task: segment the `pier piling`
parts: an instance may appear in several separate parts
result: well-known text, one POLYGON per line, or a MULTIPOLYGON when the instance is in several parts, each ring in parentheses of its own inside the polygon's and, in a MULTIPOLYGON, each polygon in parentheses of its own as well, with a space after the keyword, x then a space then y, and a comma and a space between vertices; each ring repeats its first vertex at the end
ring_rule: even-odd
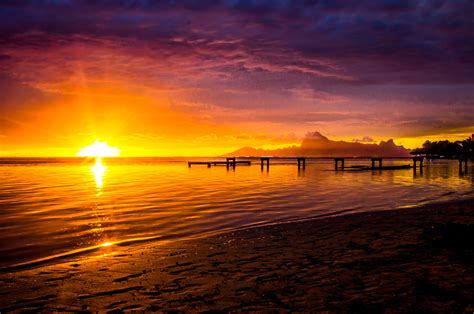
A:
POLYGON ((460 175, 467 174, 468 172, 468 161, 467 157, 461 157, 463 158, 459 158, 459 173, 460 175), (463 169, 463 164, 464 166, 464 172, 463 169))
POLYGON ((416 172, 417 167, 417 163, 419 163, 420 173, 424 172, 423 171, 423 163, 424 157, 420 156, 421 157, 414 157, 413 160, 413 171, 416 172))
POLYGON ((260 158, 261 162, 261 168, 262 172, 264 168, 264 164, 266 161, 266 167, 268 172, 269 168, 270 158, 268 157, 262 157, 260 158))
POLYGON ((338 165, 340 160, 341 164, 341 169, 343 172, 344 168, 344 158, 334 158, 335 164, 335 170, 338 171, 339 169, 338 165))
POLYGON ((382 170, 382 158, 377 157, 373 157, 372 159, 371 157, 372 167, 371 165, 372 170, 375 170, 375 164, 376 160, 378 162, 378 166, 379 170, 382 170))
POLYGON ((304 157, 297 157, 298 167, 299 172, 301 168, 301 166, 304 171, 305 169, 305 164, 306 158, 304 157))
POLYGON ((226 168, 229 169, 229 166, 232 165, 232 166, 235 170, 236 162, 236 158, 234 157, 227 157, 226 160, 226 168))

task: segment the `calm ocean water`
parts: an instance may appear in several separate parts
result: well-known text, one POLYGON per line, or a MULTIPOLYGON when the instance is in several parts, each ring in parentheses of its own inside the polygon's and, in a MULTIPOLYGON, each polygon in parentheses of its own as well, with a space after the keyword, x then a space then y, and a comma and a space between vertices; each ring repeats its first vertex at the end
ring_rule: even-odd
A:
MULTIPOLYGON (((185 160, 152 158, 130 159, 105 159, 99 164, 81 159, 0 159, 0 267, 70 256, 100 252, 102 246, 111 245, 119 250, 121 245, 135 245, 144 241, 160 241, 193 237, 235 229, 257 224, 263 224, 335 214, 345 214, 364 211, 377 211, 441 200, 473 197, 472 165, 468 175, 459 176, 457 161, 441 161, 425 162, 426 166, 422 174, 407 170, 383 171, 356 171, 334 172, 333 160, 312 160, 307 162, 306 171, 298 172, 294 161, 290 164, 284 160, 273 161, 269 172, 261 170, 257 161, 251 166, 238 166, 234 171, 223 166, 208 168, 204 166, 187 167, 185 160)), ((412 161, 384 161, 384 164, 408 164, 412 161)), ((346 161, 346 164, 367 164, 371 161, 346 161)))

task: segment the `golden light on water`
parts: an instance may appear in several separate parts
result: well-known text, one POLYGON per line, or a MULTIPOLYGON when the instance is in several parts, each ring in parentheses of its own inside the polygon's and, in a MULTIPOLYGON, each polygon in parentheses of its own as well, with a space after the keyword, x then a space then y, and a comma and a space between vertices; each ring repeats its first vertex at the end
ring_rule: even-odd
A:
POLYGON ((105 174, 107 167, 102 165, 102 160, 99 156, 96 160, 96 164, 93 166, 91 168, 93 174, 95 179, 96 185, 97 188, 100 189, 103 187, 103 178, 105 174))
POLYGON ((105 174, 107 167, 102 164, 102 157, 116 157, 120 156, 120 150, 114 147, 110 146, 105 142, 102 142, 97 139, 94 143, 88 146, 81 148, 77 154, 77 156, 84 157, 96 157, 96 161, 95 165, 91 167, 92 172, 94 176, 97 188, 100 189, 103 187, 103 178, 105 174))
POLYGON ((109 146, 106 142, 101 142, 97 140, 92 144, 90 145, 80 149, 80 150, 77 154, 77 156, 84 157, 116 157, 120 156, 120 150, 114 147, 109 146))

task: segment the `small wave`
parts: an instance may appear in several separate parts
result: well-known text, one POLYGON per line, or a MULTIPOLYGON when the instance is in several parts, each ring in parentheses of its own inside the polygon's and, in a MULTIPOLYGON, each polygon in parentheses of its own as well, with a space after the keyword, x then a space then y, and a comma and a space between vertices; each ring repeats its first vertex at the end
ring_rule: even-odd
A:
POLYGON ((157 236, 128 239, 123 241, 109 242, 66 252, 59 254, 49 256, 25 262, 19 263, 4 267, 0 267, 0 273, 16 271, 27 269, 29 269, 48 264, 52 264, 57 262, 69 260, 77 257, 86 256, 91 254, 102 250, 106 247, 115 246, 127 246, 131 245, 145 242, 158 241, 164 241, 179 237, 176 235, 159 235, 157 236))

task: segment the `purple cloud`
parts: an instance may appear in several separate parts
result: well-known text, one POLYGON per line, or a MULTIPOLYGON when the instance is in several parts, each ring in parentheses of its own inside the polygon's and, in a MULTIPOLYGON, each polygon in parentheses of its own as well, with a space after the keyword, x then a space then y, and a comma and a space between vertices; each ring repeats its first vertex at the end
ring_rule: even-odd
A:
MULTIPOLYGON (((426 133, 472 126, 474 99, 473 91, 474 77, 474 3, 470 1, 398 1, 391 0, 341 1, 229 1, 3 1, 0 10, 0 74, 5 81, 1 90, 7 89, 6 82, 44 93, 43 98, 56 93, 71 94, 85 92, 76 88, 79 82, 91 87, 126 85, 142 92, 179 94, 180 103, 172 104, 181 110, 191 103, 213 109, 207 113, 207 119, 241 121, 256 120, 278 124, 301 125, 316 123, 349 123, 367 126, 377 124, 380 130, 385 126, 400 135, 415 134, 415 129, 424 127, 426 133)), ((197 105, 188 110, 200 113, 197 105)))
POLYGON ((0 27, 2 43, 17 48, 26 46, 43 49, 86 39, 100 43, 111 42, 122 47, 134 44, 149 47, 157 57, 180 55, 195 61, 217 63, 211 70, 223 74, 229 70, 249 72, 260 71, 272 73, 296 72, 301 75, 340 80, 344 83, 352 82, 411 82, 418 83, 441 82, 445 83, 472 82, 472 55, 474 43, 473 24, 474 3, 468 1, 428 3, 420 1, 377 1, 330 3, 323 1, 306 4, 289 1, 184 1, 180 2, 130 1, 76 1, 44 1, 22 1, 3 4, 0 27))

